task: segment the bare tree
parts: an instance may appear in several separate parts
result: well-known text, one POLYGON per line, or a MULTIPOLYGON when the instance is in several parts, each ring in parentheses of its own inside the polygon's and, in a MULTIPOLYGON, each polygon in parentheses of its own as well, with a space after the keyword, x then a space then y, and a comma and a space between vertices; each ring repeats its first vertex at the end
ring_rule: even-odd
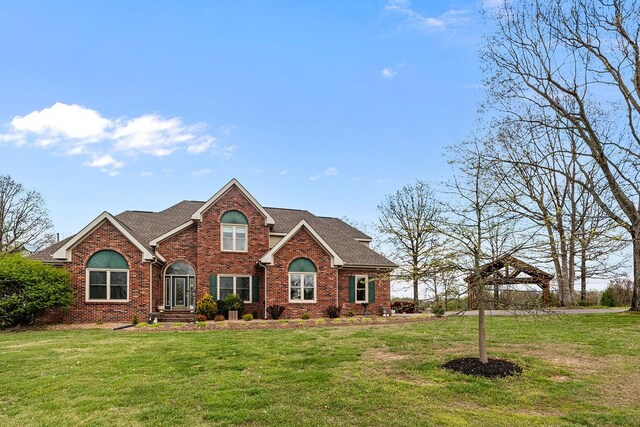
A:
POLYGON ((579 156, 589 156, 598 167, 599 177, 595 179, 585 176, 573 181, 591 193, 594 200, 609 217, 627 231, 633 248, 634 274, 634 290, 630 310, 640 311, 640 209, 638 202, 640 195, 640 129, 640 4, 635 0, 526 0, 517 2, 505 2, 499 7, 493 20, 496 30, 488 36, 481 55, 489 75, 487 82, 491 97, 498 109, 518 118, 523 104, 537 107, 553 116, 585 143, 586 151, 579 156), (605 182, 607 191, 616 204, 612 206, 599 190, 600 178, 605 182))
POLYGON ((523 115, 527 120, 512 121, 505 119, 493 126, 499 132, 485 148, 484 155, 495 163, 495 167, 490 169, 490 173, 503 183, 501 195, 497 200, 503 209, 513 211, 540 227, 540 244, 529 252, 539 261, 552 263, 555 269, 560 306, 574 304, 575 286, 578 271, 581 282, 581 300, 586 296, 586 277, 593 276, 611 275, 618 272, 621 260, 615 257, 623 248, 624 242, 613 238, 618 227, 593 200, 591 194, 576 183, 576 179, 584 179, 582 174, 586 173, 588 179, 594 180, 597 170, 595 163, 578 165, 579 142, 571 133, 567 134, 558 127, 544 127, 536 124, 540 122, 552 123, 552 118, 530 117, 523 115))
POLYGON ((517 218, 508 212, 497 209, 496 198, 500 191, 502 182, 496 182, 488 172, 493 166, 482 153, 482 141, 476 139, 469 142, 464 142, 450 149, 452 157, 451 163, 455 166, 455 177, 449 184, 450 200, 447 204, 448 215, 441 230, 455 242, 458 250, 456 259, 459 271, 472 275, 473 289, 469 290, 468 300, 477 302, 479 329, 478 335, 479 361, 484 364, 488 363, 485 323, 486 284, 481 273, 481 268, 484 264, 495 261, 499 256, 515 253, 521 246, 515 224, 517 218))
POLYGON ((441 213, 433 192, 425 182, 417 180, 414 184, 405 186, 394 193, 386 196, 384 201, 378 206, 379 216, 378 230, 392 249, 390 256, 399 266, 394 277, 400 280, 409 281, 413 288, 414 301, 417 305, 419 301, 419 285, 424 278, 438 267, 440 250, 439 240, 435 225, 441 213))
POLYGON ((21 253, 28 250, 35 251, 53 242, 53 236, 49 231, 52 226, 43 198, 38 192, 26 190, 21 184, 17 183, 9 176, 0 176, 0 253, 21 253))

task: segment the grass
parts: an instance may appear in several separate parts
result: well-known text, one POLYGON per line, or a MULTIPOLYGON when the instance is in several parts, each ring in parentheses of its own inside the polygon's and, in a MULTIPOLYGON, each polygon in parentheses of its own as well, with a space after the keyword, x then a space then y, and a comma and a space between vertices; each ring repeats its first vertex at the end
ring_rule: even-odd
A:
POLYGON ((0 333, 0 426, 117 425, 294 425, 299 426, 338 425, 482 425, 501 426, 524 425, 640 425, 640 362, 640 316, 603 314, 589 316, 490 318, 487 323, 490 356, 509 359, 524 367, 523 375, 497 380, 467 377, 438 368, 444 362, 455 357, 475 355, 476 318, 467 318, 399 324, 238 331, 234 330, 164 332, 156 330, 60 330, 0 333))

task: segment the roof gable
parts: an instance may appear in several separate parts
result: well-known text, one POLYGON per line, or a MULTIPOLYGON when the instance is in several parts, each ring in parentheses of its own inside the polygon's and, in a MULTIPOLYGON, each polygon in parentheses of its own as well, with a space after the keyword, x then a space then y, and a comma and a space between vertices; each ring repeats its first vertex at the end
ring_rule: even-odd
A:
POLYGON ((294 236, 297 234, 300 229, 304 227, 323 248, 328 253, 331 255, 331 265, 332 267, 345 265, 342 259, 329 245, 305 220, 302 220, 292 229, 270 250, 259 260, 265 264, 272 264, 274 255, 294 236))
POLYGON ((234 178, 217 192, 194 213, 191 218, 192 220, 201 221, 203 213, 219 200, 226 192, 234 186, 248 199, 265 218, 265 225, 272 225, 276 223, 271 216, 257 201, 238 181, 234 178))
POLYGON ((71 261, 72 254, 71 253, 73 248, 104 222, 107 221, 119 231, 133 244, 141 251, 143 260, 154 260, 154 256, 148 248, 134 237, 131 232, 109 213, 105 211, 97 217, 79 232, 67 241, 53 253, 52 257, 56 259, 71 261))

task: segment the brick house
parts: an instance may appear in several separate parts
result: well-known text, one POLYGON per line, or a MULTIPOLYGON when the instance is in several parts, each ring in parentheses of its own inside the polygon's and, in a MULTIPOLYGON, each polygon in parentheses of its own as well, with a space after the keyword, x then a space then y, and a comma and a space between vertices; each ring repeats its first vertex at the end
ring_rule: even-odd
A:
POLYGON ((328 306, 338 306, 345 312, 363 313, 363 303, 368 303, 367 312, 377 314, 390 304, 389 273, 396 265, 369 247, 370 237, 337 218, 316 216, 304 210, 264 207, 234 178, 206 202, 183 201, 160 212, 126 211, 114 216, 105 211, 76 234, 32 255, 36 259, 65 268, 71 273, 75 298, 71 309, 57 315, 57 320, 74 322, 129 321, 135 316, 144 320, 152 313, 188 313, 202 296, 209 293, 217 300, 233 292, 245 300, 245 312, 256 312, 260 318, 268 318, 266 307, 273 305, 286 306, 283 317, 297 318, 307 311, 313 317, 326 316, 328 306))

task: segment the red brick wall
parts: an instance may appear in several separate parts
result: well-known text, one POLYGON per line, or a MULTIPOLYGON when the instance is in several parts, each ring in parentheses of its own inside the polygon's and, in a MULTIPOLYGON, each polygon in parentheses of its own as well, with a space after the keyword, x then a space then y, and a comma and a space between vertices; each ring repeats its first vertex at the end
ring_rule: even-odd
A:
POLYGON ((72 250, 72 262, 66 267, 71 274, 72 286, 74 294, 74 301, 72 307, 63 314, 63 320, 73 322, 130 322, 135 314, 142 321, 146 320, 149 312, 149 262, 142 262, 142 252, 136 247, 110 223, 105 221, 72 250), (129 266, 129 302, 85 302, 86 290, 86 265, 91 255, 101 250, 113 250, 124 256, 129 266))
POLYGON ((326 308, 337 305, 337 292, 336 288, 337 278, 337 269, 331 267, 331 257, 306 229, 302 227, 274 256, 274 264, 268 267, 267 300, 267 305, 282 305, 286 307, 282 317, 293 318, 299 318, 305 312, 309 312, 312 317, 326 317, 326 308), (313 262, 317 269, 316 280, 316 303, 303 302, 299 303, 289 303, 289 285, 288 270, 290 263, 298 258, 306 258, 313 262))
POLYGON ((269 228, 265 223, 265 218, 258 210, 236 187, 232 186, 222 197, 203 214, 202 221, 197 224, 197 259, 196 294, 198 300, 209 291, 210 275, 215 274, 259 275, 260 279, 260 297, 258 301, 250 304, 245 304, 245 313, 257 311, 259 316, 263 317, 263 299, 264 269, 257 264, 260 257, 269 250, 269 228), (236 210, 244 214, 248 221, 248 252, 221 252, 221 228, 220 217, 229 210, 236 210))
POLYGON ((164 301, 163 296, 164 289, 163 280, 163 275, 166 268, 175 261, 185 261, 191 265, 197 273, 197 226, 193 225, 178 233, 160 242, 156 248, 157 253, 167 260, 163 267, 158 267, 157 277, 154 277, 154 290, 153 288, 154 311, 156 311, 158 306, 163 305, 164 301))
POLYGON ((349 303, 349 277, 359 275, 367 275, 369 280, 375 280, 375 302, 369 304, 367 308, 367 312, 373 314, 378 315, 382 314, 381 307, 386 307, 390 309, 390 280, 387 271, 381 271, 362 269, 352 269, 347 268, 339 270, 339 284, 340 306, 343 314, 352 310, 354 314, 359 315, 363 314, 363 306, 359 303, 349 303))

